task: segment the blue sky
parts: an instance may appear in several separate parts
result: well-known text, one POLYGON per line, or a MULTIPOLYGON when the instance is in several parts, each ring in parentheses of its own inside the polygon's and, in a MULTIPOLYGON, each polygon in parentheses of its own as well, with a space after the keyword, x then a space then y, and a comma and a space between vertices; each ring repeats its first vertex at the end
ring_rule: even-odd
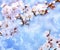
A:
MULTIPOLYGON (((30 21, 30 25, 28 26, 20 26, 17 24, 16 24, 18 27, 18 29, 20 31, 16 32, 18 33, 13 36, 7 39, 3 36, 4 37, 0 37, 0 50, 38 50, 39 47, 43 45, 46 41, 46 38, 44 36, 44 32, 50 29, 51 29, 51 35, 52 35, 56 38, 60 38, 59 33, 60 35, 60 6, 59 8, 60 4, 60 3, 56 3, 56 8, 53 10, 49 10, 51 11, 47 14, 43 16, 39 15, 33 18, 34 19, 30 21), (56 36, 53 35, 57 34, 56 35, 56 36)), ((32 0, 25 0, 25 4, 30 4, 31 6, 35 4, 37 2, 43 2, 46 0, 33 0, 33 3, 32 0)), ((2 9, 0 6, 0 20, 4 20, 3 15, 2 17, 1 10, 2 9)), ((10 2, 6 0, 2 0, 1 2, 1 0, 0 1, 1 4, 2 2, 3 1, 6 1, 7 3, 10 2)), ((52 0, 47 0, 49 2, 52 0)), ((11 1, 12 1, 13 0, 11 0, 11 1)), ((17 22, 17 21, 16 20, 16 22, 17 22)))

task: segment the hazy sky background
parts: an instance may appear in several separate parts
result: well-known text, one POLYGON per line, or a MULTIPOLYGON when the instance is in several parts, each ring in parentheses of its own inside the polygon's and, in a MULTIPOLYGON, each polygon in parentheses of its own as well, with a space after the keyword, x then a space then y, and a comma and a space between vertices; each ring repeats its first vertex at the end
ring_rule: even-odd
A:
MULTIPOLYGON (((44 32, 50 29, 51 29, 51 35, 52 35, 57 38, 60 38, 59 33, 60 35, 60 4, 58 3, 56 3, 56 8, 53 10, 50 9, 49 11, 51 11, 49 13, 43 16, 39 15, 33 18, 34 19, 30 21, 30 25, 28 26, 22 26, 24 27, 19 26, 18 28, 19 30, 17 34, 12 37, 7 39, 4 37, 0 37, 0 50, 38 50, 39 47, 45 43, 46 39, 44 36, 44 32), (55 35, 56 33, 56 37, 55 35)), ((26 4, 30 4, 31 6, 38 2, 43 2, 46 0, 25 0, 24 3, 26 4)), ((2 16, 1 11, 2 8, 0 7, 0 20, 4 20, 2 16)), ((1 6, 2 1, 6 1, 8 3, 13 0, 0 0, 0 4, 1 6)), ((47 0, 49 2, 52 0, 47 0)))

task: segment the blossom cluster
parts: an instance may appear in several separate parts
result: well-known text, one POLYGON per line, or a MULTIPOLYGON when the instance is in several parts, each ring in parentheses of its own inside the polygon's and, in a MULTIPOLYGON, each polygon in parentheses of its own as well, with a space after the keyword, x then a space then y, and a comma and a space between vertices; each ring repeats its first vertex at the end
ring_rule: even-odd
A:
POLYGON ((15 33, 16 33, 17 29, 18 26, 16 25, 29 25, 29 21, 32 19, 33 19, 34 16, 40 14, 45 14, 47 9, 47 5, 45 4, 38 4, 32 7, 32 8, 28 5, 23 3, 23 1, 16 1, 18 2, 14 2, 9 5, 5 3, 4 2, 1 6, 2 8, 1 12, 3 16, 4 20, 2 21, 0 21, 0 29, 1 27, 0 33, 1 35, 5 34, 6 36, 11 35, 15 33), (14 21, 19 20, 20 22, 18 24, 14 21), (11 25, 12 25, 12 26, 11 27, 11 25), (8 30, 8 31, 7 32, 7 30, 8 30))
POLYGON ((40 48, 37 49, 39 50, 60 50, 60 39, 58 39, 50 34, 51 32, 51 30, 47 31, 45 31, 45 36, 47 40, 46 41, 40 48))

